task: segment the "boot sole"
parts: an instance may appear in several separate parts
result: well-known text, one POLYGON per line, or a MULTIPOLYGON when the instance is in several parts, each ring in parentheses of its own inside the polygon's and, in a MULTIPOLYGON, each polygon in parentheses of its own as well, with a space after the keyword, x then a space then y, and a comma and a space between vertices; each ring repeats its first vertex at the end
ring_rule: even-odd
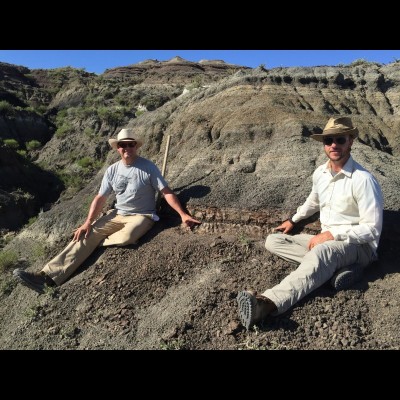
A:
POLYGON ((332 278, 331 283, 334 289, 337 291, 345 290, 349 288, 354 284, 362 279, 363 272, 363 268, 357 264, 342 269, 332 278))
POLYGON ((43 294, 44 292, 42 288, 30 282, 25 280, 20 276, 20 272, 24 270, 17 269, 13 271, 13 275, 16 280, 23 285, 35 291, 40 294, 43 294))
POLYGON ((246 291, 242 291, 238 293, 236 301, 237 299, 239 314, 240 319, 243 326, 248 330, 254 325, 253 317, 256 304, 256 300, 254 296, 250 293, 246 291))

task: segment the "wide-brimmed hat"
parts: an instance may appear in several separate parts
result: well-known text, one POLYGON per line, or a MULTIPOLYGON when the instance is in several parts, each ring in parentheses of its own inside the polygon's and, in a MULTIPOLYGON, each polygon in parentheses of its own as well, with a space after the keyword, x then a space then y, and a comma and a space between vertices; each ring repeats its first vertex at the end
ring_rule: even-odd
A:
POLYGON ((113 149, 117 149, 117 146, 118 142, 127 141, 136 141, 137 145, 136 148, 140 148, 143 144, 143 140, 136 135, 133 131, 132 129, 123 128, 119 133, 118 132, 117 139, 109 139, 109 143, 110 145, 113 149))
POLYGON ((358 130, 355 126, 354 128, 350 117, 340 117, 336 118, 330 118, 321 134, 312 134, 311 137, 317 141, 322 142, 324 137, 329 136, 336 136, 351 135, 354 140, 358 135, 358 130))

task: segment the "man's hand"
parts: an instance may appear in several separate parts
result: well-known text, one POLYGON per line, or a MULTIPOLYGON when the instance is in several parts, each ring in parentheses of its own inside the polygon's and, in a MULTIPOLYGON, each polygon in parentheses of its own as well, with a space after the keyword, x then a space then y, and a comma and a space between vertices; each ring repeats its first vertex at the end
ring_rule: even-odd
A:
POLYGON ((276 230, 281 231, 285 234, 292 230, 294 226, 295 225, 288 220, 286 220, 279 226, 273 229, 276 230))
POLYGON ((191 216, 187 214, 183 216, 182 217, 182 224, 183 224, 187 227, 191 228, 195 226, 197 224, 201 224, 201 222, 191 217, 191 216))
POLYGON ((325 232, 318 234, 311 238, 308 244, 308 249, 310 250, 317 245, 326 242, 324 241, 334 240, 334 238, 332 234, 328 231, 325 231, 325 232))
POLYGON ((91 230, 91 225, 90 221, 86 221, 84 224, 77 228, 74 232, 73 240, 74 242, 78 242, 80 240, 80 236, 84 233, 85 233, 84 238, 86 239, 88 236, 91 230))

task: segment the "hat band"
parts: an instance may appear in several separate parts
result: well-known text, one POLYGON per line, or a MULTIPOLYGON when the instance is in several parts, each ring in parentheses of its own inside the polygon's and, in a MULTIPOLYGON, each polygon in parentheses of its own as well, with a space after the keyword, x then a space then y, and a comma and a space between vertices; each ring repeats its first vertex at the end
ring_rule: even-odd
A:
POLYGON ((349 132, 355 130, 354 128, 330 128, 332 129, 327 129, 323 131, 323 134, 328 134, 332 133, 332 134, 344 132, 343 133, 349 132))

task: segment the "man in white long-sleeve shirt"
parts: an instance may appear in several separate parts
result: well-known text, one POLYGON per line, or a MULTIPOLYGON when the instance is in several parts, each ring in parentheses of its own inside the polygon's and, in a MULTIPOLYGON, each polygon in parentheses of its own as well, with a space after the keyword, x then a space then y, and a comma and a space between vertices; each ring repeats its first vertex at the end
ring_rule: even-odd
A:
POLYGON ((337 291, 346 289, 359 280, 365 267, 377 259, 377 250, 382 229, 383 209, 383 199, 381 189, 375 178, 351 157, 351 148, 353 141, 358 135, 358 129, 354 127, 349 117, 330 119, 321 134, 313 134, 312 138, 323 143, 325 152, 329 159, 325 164, 318 167, 313 174, 313 183, 311 193, 293 216, 274 229, 282 232, 269 235, 264 246, 271 252, 291 262, 299 264, 297 269, 290 274, 277 285, 259 295, 252 291, 240 291, 237 297, 240 318, 246 329, 260 322, 268 315, 277 315, 283 313, 305 296, 329 280, 337 291), (296 223, 320 211, 321 233, 314 235, 303 234, 295 235, 288 235, 296 223))

